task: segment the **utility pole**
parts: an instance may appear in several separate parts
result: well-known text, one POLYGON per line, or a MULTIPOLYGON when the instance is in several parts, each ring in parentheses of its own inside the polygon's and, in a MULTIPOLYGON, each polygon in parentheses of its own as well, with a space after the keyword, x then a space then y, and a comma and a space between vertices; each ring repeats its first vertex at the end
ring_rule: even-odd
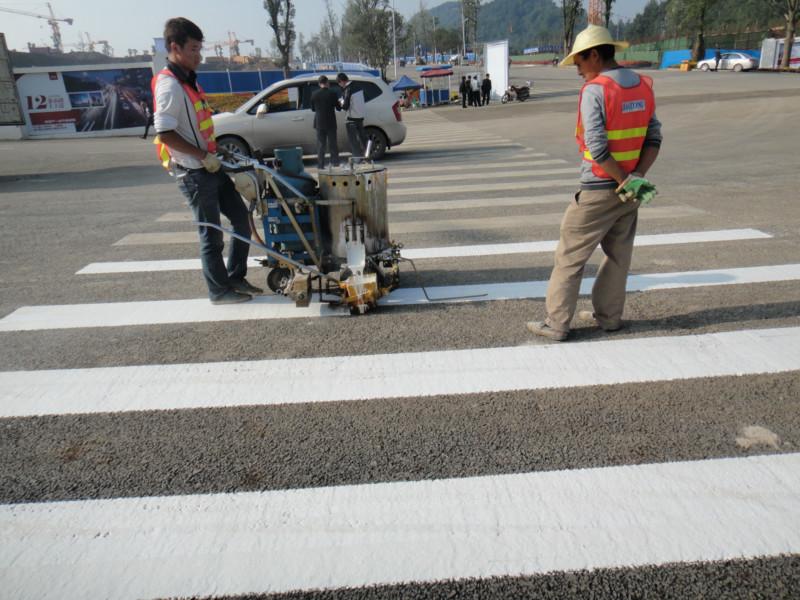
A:
POLYGON ((436 18, 435 16, 432 18, 433 22, 433 45, 434 47, 433 62, 436 63, 438 62, 437 57, 436 33, 436 18))
POLYGON ((392 25, 393 47, 393 53, 394 75, 394 79, 397 80, 397 51, 396 40, 395 17, 395 2, 396 1, 392 0, 392 25))
POLYGON ((466 62, 466 48, 465 25, 464 4, 464 0, 461 0, 461 11, 462 33, 462 65, 464 60, 466 62))

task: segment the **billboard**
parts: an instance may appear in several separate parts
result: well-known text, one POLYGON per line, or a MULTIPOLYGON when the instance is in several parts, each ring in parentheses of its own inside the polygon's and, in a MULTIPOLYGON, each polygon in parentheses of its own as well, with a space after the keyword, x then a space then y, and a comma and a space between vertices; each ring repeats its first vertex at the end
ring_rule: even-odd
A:
POLYGON ((0 126, 9 125, 21 125, 24 123, 18 97, 7 48, 4 34, 0 33, 0 126))
POLYGON ((48 68, 21 69, 15 75, 25 120, 26 132, 30 137, 47 137, 55 135, 68 135, 91 136, 125 133, 127 129, 131 134, 140 133, 139 129, 145 126, 148 120, 142 103, 152 104, 150 85, 152 74, 151 65, 122 65, 112 68, 108 65, 65 70, 47 70, 48 68))
POLYGON ((491 94, 493 99, 500 98, 508 88, 509 82, 508 70, 509 66, 509 53, 508 40, 503 40, 505 41, 486 43, 485 58, 486 71, 490 76, 493 87, 491 94))

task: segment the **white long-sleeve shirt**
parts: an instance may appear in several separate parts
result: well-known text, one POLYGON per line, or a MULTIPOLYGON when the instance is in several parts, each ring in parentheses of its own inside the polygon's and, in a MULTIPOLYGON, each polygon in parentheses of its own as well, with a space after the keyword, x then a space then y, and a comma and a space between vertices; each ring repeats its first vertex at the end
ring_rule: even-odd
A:
MULTIPOLYGON (((154 115, 154 127, 157 133, 174 131, 189 143, 203 150, 207 150, 208 146, 206 141, 200 133, 196 115, 189 99, 181 84, 175 77, 167 76, 160 76, 157 81, 155 92, 156 111, 154 115)), ((187 169, 203 168, 201 161, 192 156, 170 148, 169 152, 174 162, 187 169)))

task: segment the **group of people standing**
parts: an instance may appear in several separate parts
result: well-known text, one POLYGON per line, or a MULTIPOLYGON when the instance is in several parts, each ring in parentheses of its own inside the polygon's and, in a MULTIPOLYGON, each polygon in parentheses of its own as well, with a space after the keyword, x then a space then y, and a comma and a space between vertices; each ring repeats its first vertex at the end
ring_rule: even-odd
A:
POLYGON ((339 73, 336 79, 338 86, 342 88, 341 98, 330 86, 329 78, 322 74, 318 79, 319 89, 314 92, 311 97, 311 108, 314 113, 314 127, 317 133, 317 140, 318 158, 317 165, 319 169, 325 168, 325 160, 326 148, 330 155, 330 161, 333 166, 339 166, 336 111, 342 110, 346 111, 346 125, 348 138, 353 156, 364 156, 367 143, 367 135, 363 125, 365 114, 365 101, 363 90, 354 88, 346 73, 339 73))
POLYGON ((488 72, 482 82, 479 82, 477 74, 471 77, 467 76, 463 76, 458 90, 462 100, 462 108, 466 108, 467 105, 476 107, 488 105, 490 100, 492 85, 488 72))

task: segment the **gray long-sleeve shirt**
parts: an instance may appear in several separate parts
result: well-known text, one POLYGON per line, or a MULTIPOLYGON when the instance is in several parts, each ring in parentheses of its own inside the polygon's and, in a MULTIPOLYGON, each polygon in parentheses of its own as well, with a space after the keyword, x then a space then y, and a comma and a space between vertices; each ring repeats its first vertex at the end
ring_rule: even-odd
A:
MULTIPOLYGON (((585 141, 587 148, 596 162, 602 162, 611 156, 608 144, 604 95, 604 87, 600 84, 592 84, 591 82, 584 87, 580 105, 580 109, 585 141)), ((597 177, 592 171, 591 163, 582 160, 580 181, 581 189, 606 189, 615 188, 617 184, 614 180, 597 177)), ((636 87, 640 81, 639 75, 630 69, 618 67, 603 72, 602 75, 607 76, 624 88, 636 87)), ((644 142, 644 146, 660 146, 662 141, 661 124, 654 113, 648 125, 648 129, 644 142)))

